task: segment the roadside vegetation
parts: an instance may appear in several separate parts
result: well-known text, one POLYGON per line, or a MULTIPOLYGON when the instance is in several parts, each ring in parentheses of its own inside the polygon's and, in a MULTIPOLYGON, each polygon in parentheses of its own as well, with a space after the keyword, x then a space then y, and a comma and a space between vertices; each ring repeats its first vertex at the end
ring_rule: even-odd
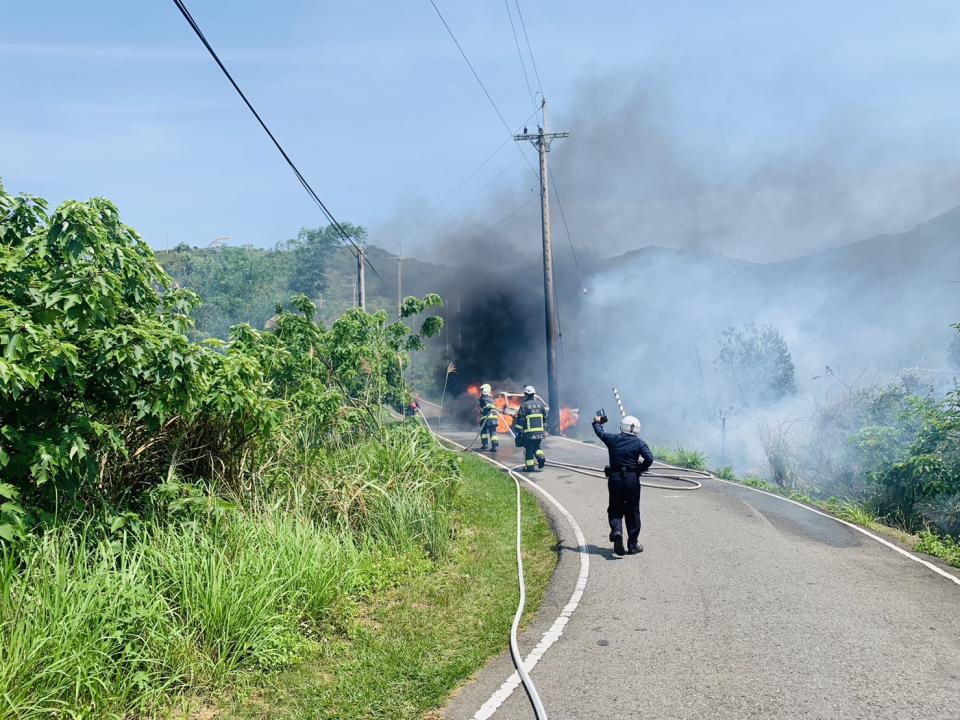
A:
MULTIPOLYGON (((432 593, 453 575, 479 572, 472 608, 490 622, 474 626, 475 617, 449 613, 417 645, 392 647, 392 661, 408 673, 390 691, 415 697, 392 717, 414 717, 412 708, 428 708, 502 644, 498 603, 511 602, 512 572, 493 578, 511 556, 473 525, 481 519, 494 533, 497 529, 474 503, 486 492, 493 507, 512 500, 512 485, 486 476, 437 444, 414 420, 387 422, 383 407, 403 408, 411 398, 402 377, 411 353, 441 331, 442 321, 427 312, 441 303, 437 295, 404 299, 400 321, 352 309, 328 325, 316 321, 314 304, 302 293, 275 308, 265 329, 235 324, 224 339, 197 340, 193 322, 201 299, 175 283, 109 201, 66 202, 51 213, 42 199, 7 195, 0 186, 0 539, 0 718, 123 718, 166 714, 175 704, 190 708, 230 687, 253 692, 285 667, 311 668, 310 659, 322 661, 335 689, 327 692, 328 717, 353 717, 351 663, 363 661, 357 630, 394 598, 400 623, 406 600, 423 594, 428 614, 432 593), (469 654, 446 669, 429 693, 419 691, 417 662, 439 648, 444 631, 475 633, 469 654)), ((549 573, 549 530, 529 501, 535 589, 549 573)))
MULTIPOLYGON (((725 466, 713 470, 717 477, 757 487, 816 506, 849 522, 893 534, 901 541, 957 566, 960 537, 960 387, 948 384, 942 375, 901 372, 894 381, 863 385, 845 382, 828 366, 821 377, 834 380, 837 390, 818 402, 803 405, 800 419, 783 419, 798 407, 788 404, 797 391, 794 363, 783 336, 773 326, 728 328, 721 334, 715 363, 722 383, 712 404, 719 408, 712 415, 721 434, 721 464, 728 460, 724 451, 728 421, 741 413, 759 417, 759 442, 767 463, 739 479, 733 467, 725 466)), ((709 466, 705 453, 678 448, 654 450, 658 460, 699 470, 709 466)), ((949 349, 960 347, 960 325, 953 326, 958 331, 949 349)))

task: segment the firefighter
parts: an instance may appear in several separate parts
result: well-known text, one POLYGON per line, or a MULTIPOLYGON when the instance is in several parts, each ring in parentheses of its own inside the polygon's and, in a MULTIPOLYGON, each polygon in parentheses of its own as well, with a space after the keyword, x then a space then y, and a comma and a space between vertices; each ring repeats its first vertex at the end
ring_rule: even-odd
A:
POLYGON ((479 422, 481 429, 480 433, 481 445, 481 450, 486 450, 490 443, 492 452, 496 452, 499 441, 496 435, 497 422, 496 409, 492 394, 492 388, 489 383, 485 383, 480 386, 480 396, 478 399, 480 410, 479 414, 480 418, 479 422))
POLYGON ((619 434, 606 433, 602 427, 607 418, 596 415, 592 424, 595 433, 608 449, 609 463, 605 470, 608 480, 608 519, 611 530, 609 538, 617 555, 636 554, 643 551, 643 546, 638 541, 641 525, 640 505, 640 475, 648 470, 654 461, 654 457, 647 444, 639 438, 640 422, 635 416, 625 416, 621 421, 619 434), (625 551, 623 540, 623 522, 625 518, 627 529, 627 546, 625 551))
POLYGON ((499 419, 497 409, 490 395, 481 397, 486 397, 489 401, 482 407, 480 420, 481 426, 481 449, 487 449, 489 441, 491 453, 496 453, 499 445, 499 439, 497 433, 499 419))
POLYGON ((516 414, 513 426, 519 444, 523 445, 525 452, 525 459, 524 472, 532 472, 537 468, 542 469, 545 464, 545 456, 541 446, 545 433, 545 421, 548 408, 544 402, 536 396, 536 392, 533 386, 528 385, 524 389, 524 398, 516 414))

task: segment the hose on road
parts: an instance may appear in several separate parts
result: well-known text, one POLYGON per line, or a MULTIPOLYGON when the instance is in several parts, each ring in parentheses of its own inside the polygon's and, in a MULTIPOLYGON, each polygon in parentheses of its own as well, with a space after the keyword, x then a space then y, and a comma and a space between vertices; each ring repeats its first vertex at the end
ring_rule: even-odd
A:
MULTIPOLYGON (((688 491, 700 489, 703 485, 699 480, 708 479, 712 477, 709 473, 662 464, 655 464, 651 469, 642 475, 640 483, 642 487, 646 487, 669 490, 688 491), (686 483, 686 485, 670 485, 645 481, 643 478, 661 478, 686 483)), ((547 465, 563 468, 574 472, 593 477, 606 478, 601 468, 547 460, 547 465)))
MULTIPOLYGON (((518 604, 512 623, 510 635, 510 651, 515 667, 533 708, 536 720, 548 720, 548 716, 535 686, 524 666, 523 657, 519 648, 517 636, 519 626, 525 607, 526 593, 522 555, 522 513, 520 479, 516 471, 520 466, 512 468, 490 458, 484 458, 505 470, 516 484, 516 558, 518 574, 519 594, 518 604)), ((433 430, 423 413, 417 408, 418 414, 437 443, 441 444, 441 436, 433 430)), ((466 447, 448 438, 443 439, 465 452, 476 439, 476 435, 466 447)))

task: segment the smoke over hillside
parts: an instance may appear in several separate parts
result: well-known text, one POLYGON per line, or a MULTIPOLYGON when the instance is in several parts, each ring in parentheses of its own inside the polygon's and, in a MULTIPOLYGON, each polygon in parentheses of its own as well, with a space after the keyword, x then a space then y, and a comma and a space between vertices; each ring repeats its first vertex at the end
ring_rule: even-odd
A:
MULTIPOLYGON (((550 156, 567 220, 579 253, 583 284, 574 266, 558 206, 554 204, 554 238, 562 332, 561 383, 564 402, 587 409, 610 404, 610 386, 618 384, 631 411, 640 415, 654 441, 692 443, 717 454, 721 442, 719 412, 736 404, 714 368, 719 336, 725 327, 771 323, 785 337, 797 369, 798 399, 773 410, 735 408, 730 429, 742 428, 740 459, 746 464, 757 456, 757 427, 763 416, 780 420, 808 415, 838 384, 889 378, 904 368, 931 370, 924 381, 947 382, 945 352, 960 314, 956 281, 960 276, 960 210, 920 225, 960 201, 960 178, 948 161, 908 138, 893 143, 849 122, 818 126, 809 136, 760 156, 718 141, 715 132, 683 129, 662 89, 638 84, 624 95, 620 79, 582 83, 576 113, 555 123, 574 137, 556 144, 550 156), (869 238, 884 232, 908 230, 906 234, 869 238)), ((497 191, 482 211, 460 215, 428 240, 430 256, 454 265, 447 277, 421 280, 447 298, 453 357, 461 370, 450 386, 457 392, 473 381, 508 377, 544 384, 543 311, 538 202, 533 202, 492 229, 484 229, 524 201, 535 181, 525 173, 521 192, 497 191)))

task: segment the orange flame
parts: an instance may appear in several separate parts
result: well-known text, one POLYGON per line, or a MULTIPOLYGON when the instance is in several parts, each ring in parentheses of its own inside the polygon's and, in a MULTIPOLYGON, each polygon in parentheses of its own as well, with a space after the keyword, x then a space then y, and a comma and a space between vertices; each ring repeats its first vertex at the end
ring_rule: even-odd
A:
POLYGON ((560 427, 561 433, 566 433, 566 431, 577 423, 579 418, 579 410, 574 408, 562 407, 560 409, 560 427))
POLYGON ((467 388, 466 393, 474 398, 479 398, 481 393, 478 385, 472 385, 467 388))
POLYGON ((508 408, 515 410, 519 408, 521 400, 518 396, 511 396, 505 397, 499 394, 494 400, 494 404, 500 412, 498 416, 498 425, 497 432, 504 433, 510 432, 514 420, 513 416, 507 413, 508 408))

